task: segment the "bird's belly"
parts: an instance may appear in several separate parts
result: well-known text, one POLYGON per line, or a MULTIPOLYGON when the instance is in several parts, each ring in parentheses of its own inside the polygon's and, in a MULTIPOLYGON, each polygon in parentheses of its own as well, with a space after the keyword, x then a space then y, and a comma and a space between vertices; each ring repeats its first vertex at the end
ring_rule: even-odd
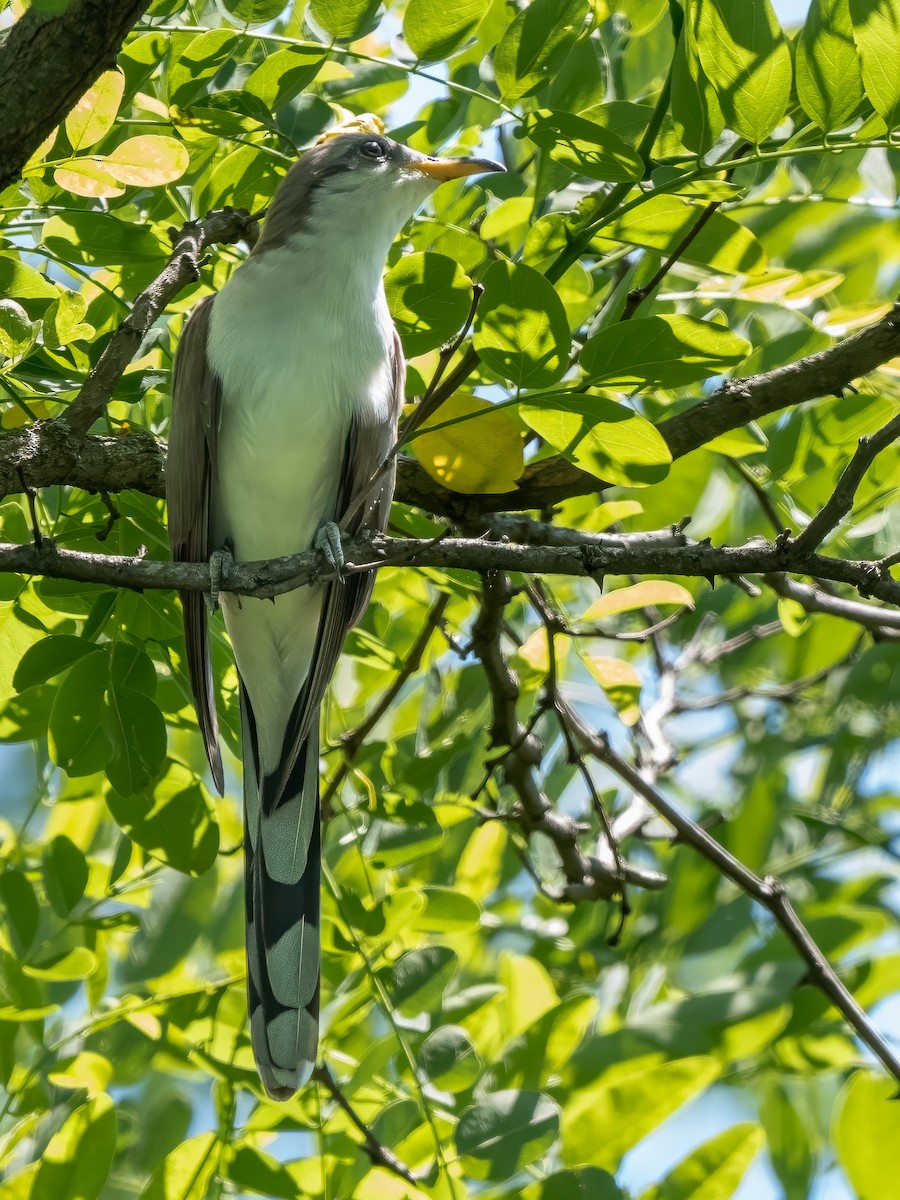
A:
POLYGON ((290 554, 308 548, 321 521, 334 512, 349 415, 315 402, 296 380, 272 380, 265 394, 224 413, 219 439, 218 478, 214 496, 214 524, 219 544, 230 539, 236 559, 255 560, 290 554))

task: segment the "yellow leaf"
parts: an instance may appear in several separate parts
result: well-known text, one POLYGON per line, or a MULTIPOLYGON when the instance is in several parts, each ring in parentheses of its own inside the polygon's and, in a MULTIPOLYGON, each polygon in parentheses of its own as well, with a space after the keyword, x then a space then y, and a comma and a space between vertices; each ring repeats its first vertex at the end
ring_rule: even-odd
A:
POLYGON ((72 194, 94 198, 109 198, 122 195, 125 189, 105 168, 93 159, 74 159, 71 166, 54 169, 54 179, 57 184, 72 194))
POLYGON ((593 675, 616 710, 623 724, 630 726, 635 724, 640 715, 639 700, 642 680, 632 665, 624 660, 598 656, 585 656, 586 664, 593 675))
POLYGON ((150 187, 169 183, 179 178, 187 169, 189 162, 189 153, 184 143, 172 137, 157 135, 145 135, 128 139, 117 147, 103 159, 103 165, 110 175, 123 184, 150 187))
POLYGON ((591 529, 595 532, 600 532, 612 525, 628 517, 638 515, 644 511, 641 503, 633 500, 622 500, 606 502, 596 507, 591 514, 591 529))
POLYGON ((59 127, 55 127, 39 146, 26 163, 24 170, 43 161, 55 143, 59 127))
POLYGON ((491 402, 472 395, 458 393, 445 401, 424 428, 441 427, 416 437, 413 444, 415 455, 428 475, 451 490, 466 494, 506 492, 513 487, 524 469, 522 437, 515 423, 505 411, 494 412, 491 402), (473 413, 483 414, 469 420, 459 420, 473 413))
POLYGON ((839 337, 862 327, 873 324, 889 313, 893 307, 892 302, 857 302, 832 309, 816 315, 814 322, 817 329, 834 337, 839 337))
POLYGON ((653 605, 677 605, 693 607, 694 603, 691 593, 681 585, 663 580, 646 580, 634 585, 610 591, 598 598, 583 615, 582 620, 596 620, 653 605))
POLYGON ((76 150, 91 146, 100 141, 113 126, 121 102, 125 84, 124 74, 117 70, 111 70, 104 73, 79 101, 66 118, 65 129, 72 149, 76 150))
POLYGON ((539 1017, 559 1004, 559 999, 549 975, 544 967, 533 958, 516 955, 504 950, 501 954, 498 974, 499 982, 506 987, 505 1010, 505 1034, 511 1039, 530 1027, 539 1017))

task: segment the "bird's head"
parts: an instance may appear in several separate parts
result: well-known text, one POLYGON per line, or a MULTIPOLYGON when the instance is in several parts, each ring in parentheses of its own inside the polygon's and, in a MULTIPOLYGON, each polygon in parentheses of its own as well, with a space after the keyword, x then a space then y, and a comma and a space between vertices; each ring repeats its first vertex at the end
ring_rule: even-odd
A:
POLYGON ((434 189, 445 181, 476 174, 505 171, 502 165, 486 158, 438 158, 420 153, 395 141, 374 129, 329 136, 306 152, 281 183, 268 216, 258 250, 285 244, 295 233, 354 240, 363 236, 386 254, 392 240, 434 189))

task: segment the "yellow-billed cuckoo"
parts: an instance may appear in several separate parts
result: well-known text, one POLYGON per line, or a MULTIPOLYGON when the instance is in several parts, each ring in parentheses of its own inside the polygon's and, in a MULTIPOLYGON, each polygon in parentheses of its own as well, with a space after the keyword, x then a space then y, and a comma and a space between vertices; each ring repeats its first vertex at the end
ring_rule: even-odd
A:
MULTIPOLYGON (((377 119, 312 147, 291 170, 277 191, 258 243, 218 295, 195 307, 181 335, 175 362, 167 483, 170 543, 176 561, 205 561, 224 547, 239 560, 262 560, 319 545, 341 566, 337 524, 349 511, 346 532, 386 526, 394 483, 393 469, 370 482, 394 443, 403 396, 405 367, 399 339, 386 305, 381 275, 395 235, 441 181, 505 168, 486 159, 428 157, 384 137, 377 119)), ((320 705, 347 631, 362 617, 374 578, 369 573, 294 590, 271 601, 222 595, 222 608, 238 666, 242 731, 248 1007, 253 1048, 262 1081, 271 1097, 286 1100, 307 1079, 315 1063, 318 1037, 320 840, 318 786, 320 705)), ((207 755, 219 790, 223 781, 207 625, 207 597, 182 592, 188 670, 207 755)))

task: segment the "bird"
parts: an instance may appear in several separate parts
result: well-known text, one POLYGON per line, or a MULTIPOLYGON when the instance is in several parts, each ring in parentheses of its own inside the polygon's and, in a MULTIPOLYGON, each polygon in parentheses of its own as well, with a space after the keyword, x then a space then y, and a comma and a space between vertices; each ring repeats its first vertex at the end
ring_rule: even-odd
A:
MULTIPOLYGON (((168 531, 174 561, 209 562, 213 581, 233 560, 262 560, 320 547, 335 569, 328 579, 267 599, 221 594, 221 606, 238 670, 242 761, 248 1014, 253 1054, 264 1089, 272 1099, 287 1100, 309 1079, 317 1059, 320 968, 320 921, 319 711, 347 632, 360 620, 372 593, 373 573, 342 575, 341 528, 350 536, 362 527, 385 531, 394 487, 394 466, 384 469, 397 435, 406 377, 402 346, 387 306, 382 277, 392 242, 432 191, 444 181, 506 168, 486 158, 428 156, 389 138, 377 116, 351 119, 304 152, 279 184, 255 246, 217 294, 201 299, 182 328, 174 360, 167 474, 168 531)), ((208 615, 217 597, 182 590, 186 667, 212 777, 222 793, 224 781, 209 644, 208 615)))

